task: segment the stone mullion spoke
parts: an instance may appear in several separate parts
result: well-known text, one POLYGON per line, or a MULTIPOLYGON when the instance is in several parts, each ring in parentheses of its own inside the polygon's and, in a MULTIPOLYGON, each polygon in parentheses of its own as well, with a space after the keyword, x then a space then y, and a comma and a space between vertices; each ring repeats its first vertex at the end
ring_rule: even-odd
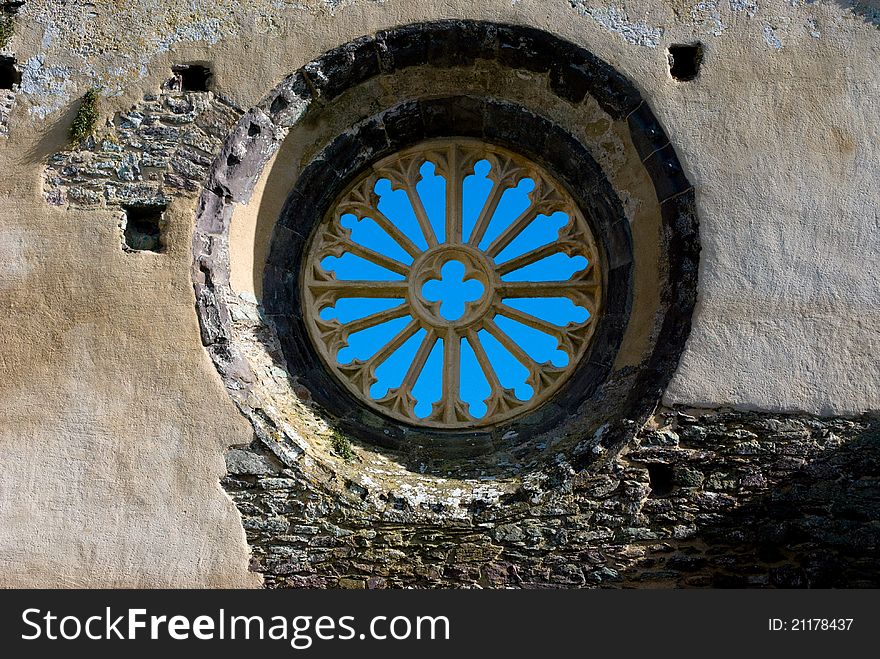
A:
POLYGON ((514 357, 518 361, 529 370, 530 375, 535 376, 542 367, 534 360, 512 339, 502 330, 498 327, 494 320, 488 319, 484 321, 485 329, 505 347, 514 357))
POLYGON ((438 241, 423 204, 414 184, 407 183, 405 187, 407 195, 415 214, 420 227, 430 248, 438 245, 438 241))
POLYGON ((446 169, 446 244, 460 244, 462 240, 462 219, 463 215, 462 200, 462 191, 464 170, 461 161, 462 155, 454 145, 448 150, 446 169))
POLYGON ((436 332, 428 327, 427 333, 422 342, 399 387, 390 389, 384 397, 376 401, 380 406, 414 421, 418 421, 414 409, 417 402, 412 393, 414 387, 437 340, 436 332))
POLYGON ((444 338, 444 357, 442 387, 443 420, 448 423, 456 422, 456 408, 460 401, 460 361, 461 339, 455 329, 451 328, 446 331, 444 338))
POLYGON ((396 307, 342 324, 336 319, 324 320, 319 317, 314 320, 323 344, 331 355, 335 358, 339 350, 346 346, 351 335, 356 333, 408 315, 412 315, 412 311, 407 303, 396 307))
POLYGON ((503 276, 509 273, 529 265, 561 251, 556 243, 549 243, 549 244, 539 247, 507 261, 497 267, 496 270, 499 276, 503 276))
POLYGON ((366 215, 373 219, 377 224, 411 256, 415 258, 422 252, 391 220, 375 207, 366 215))
POLYGON ((543 388, 551 386, 566 369, 554 367, 549 361, 541 364, 533 359, 514 341, 491 320, 485 321, 485 327, 514 357, 518 361, 527 368, 529 375, 525 382, 533 387, 533 395, 537 395, 543 388))
POLYGON ((386 167, 380 167, 374 170, 378 177, 388 179, 395 190, 403 189, 406 194, 429 248, 439 245, 436 236, 416 187, 421 176, 420 171, 422 164, 427 160, 423 157, 411 157, 386 167))
POLYGON ((370 388, 376 381, 375 370, 402 345, 420 329, 418 322, 413 319, 396 335, 367 360, 363 361, 356 360, 349 364, 338 366, 339 370, 346 375, 353 384, 360 389, 361 393, 368 398, 370 397, 370 388))
POLYGON ((498 377, 476 331, 468 330, 467 337, 469 344, 473 350, 480 367, 490 386, 490 394, 484 401, 487 407, 486 415, 490 417, 500 412, 506 412, 520 406, 521 402, 516 398, 515 391, 504 387, 498 377))
POLYGON ((500 182, 496 182, 493 186, 477 220, 468 241, 468 245, 477 246, 482 239, 500 202, 504 192, 512 186, 510 185, 504 185, 500 182))
POLYGON ((382 364, 389 356, 399 348, 421 328, 419 324, 414 318, 396 335, 375 354, 366 361, 371 367, 375 368, 382 364))
POLYGON ((556 297, 567 298, 585 308, 592 315, 595 308, 596 294, 599 290, 599 284, 591 281, 569 281, 555 282, 502 282, 498 289, 498 295, 501 299, 508 298, 527 298, 556 297))
POLYGON ((334 293, 333 299, 337 300, 341 298, 359 297, 374 298, 405 298, 407 293, 408 285, 406 281, 395 282, 381 281, 351 280, 329 280, 325 281, 312 281, 308 287, 319 294, 334 293))
POLYGON ((566 331, 560 327, 530 314, 508 306, 503 304, 498 304, 495 308, 497 313, 555 338, 562 344, 566 339, 566 331))
POLYGON ((471 347, 480 366, 493 393, 503 388, 500 381, 482 344, 476 331, 469 330, 466 335, 468 342, 471 347))
POLYGON ((429 328, 416 353, 410 366, 407 371, 399 388, 398 391, 404 394, 410 394, 424 368, 428 358, 437 340, 437 336, 435 330, 429 328))
POLYGON ((531 205, 516 218, 489 246, 485 251, 487 255, 494 258, 502 251, 537 217, 539 210, 535 205, 531 205))
POLYGON ((405 264, 361 245, 350 240, 346 240, 339 242, 344 250, 355 255, 365 259, 390 271, 403 276, 407 276, 409 272, 409 267, 405 264))
POLYGON ((408 304, 403 304, 396 307, 342 324, 341 327, 345 334, 346 340, 349 335, 381 324, 389 321, 398 319, 411 314, 411 310, 408 304))

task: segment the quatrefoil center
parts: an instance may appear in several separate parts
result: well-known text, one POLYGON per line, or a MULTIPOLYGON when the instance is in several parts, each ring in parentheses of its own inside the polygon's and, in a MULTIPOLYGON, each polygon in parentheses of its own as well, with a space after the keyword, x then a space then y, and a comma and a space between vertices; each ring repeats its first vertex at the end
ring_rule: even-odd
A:
POLYGON ((448 321, 454 321, 459 319, 464 315, 467 303, 477 301, 481 299, 485 291, 484 285, 475 279, 465 279, 466 268, 460 261, 450 260, 441 267, 441 279, 431 279, 425 282, 422 288, 422 295, 430 302, 440 302, 439 312, 441 316, 448 321))

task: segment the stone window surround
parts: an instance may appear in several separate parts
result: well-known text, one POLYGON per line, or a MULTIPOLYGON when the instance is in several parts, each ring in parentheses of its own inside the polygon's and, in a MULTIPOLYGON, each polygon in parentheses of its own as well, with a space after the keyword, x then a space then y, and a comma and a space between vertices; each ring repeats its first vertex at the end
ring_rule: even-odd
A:
POLYGON ((325 149, 301 174, 276 228, 264 276, 264 312, 277 331, 291 375, 304 384, 342 430, 390 448, 403 448, 413 443, 436 450, 486 452, 503 443, 508 432, 526 436, 556 430, 606 380, 616 355, 630 311, 632 246, 621 204, 597 163, 577 141, 558 127, 511 103, 468 97, 457 97, 405 102, 353 128, 325 149), (361 170, 360 159, 350 155, 355 149, 375 160, 421 140, 452 136, 480 138, 515 149, 543 165, 563 181, 581 208, 586 208, 598 243, 606 282, 605 309, 597 319, 592 346, 564 387, 533 413, 490 428, 445 431, 390 422, 363 406, 327 372, 306 331, 299 287, 302 255, 317 218, 322 218, 343 187, 361 170), (462 118, 425 127, 422 116, 454 116, 458 112, 462 118), (517 126, 516 144, 492 127, 517 126))
MULTIPOLYGON (((651 357, 641 366, 632 386, 624 394, 626 411, 617 423, 597 429, 603 443, 611 445, 625 441, 652 410, 673 372, 687 337, 695 296, 699 241, 692 189, 665 134, 633 85, 602 61, 581 48, 534 28, 454 20, 405 26, 359 39, 328 52, 290 76, 256 107, 244 115, 229 136, 208 177, 199 205, 194 243, 194 280, 203 339, 230 391, 246 415, 252 416, 243 406, 248 387, 247 363, 229 347, 228 314, 221 293, 228 281, 228 255, 225 245, 233 204, 247 202, 264 167, 290 130, 348 89, 376 76, 424 64, 435 67, 463 66, 478 59, 494 59, 505 66, 547 74, 551 92, 571 103, 579 103, 589 94, 611 117, 628 125, 634 145, 654 184, 664 223, 662 240, 667 280, 662 296, 665 312, 651 357)), ((441 133, 463 133, 469 118, 460 101, 423 99, 415 102, 421 116, 430 117, 441 133), (426 114, 422 102, 435 108, 426 114)), ((289 356, 297 354, 289 342, 292 333, 280 327, 286 294, 277 300, 268 289, 263 301, 289 356)), ((503 126, 512 133, 507 139, 520 147, 536 134, 521 121, 485 122, 488 131, 503 126)), ((334 147, 345 150, 354 170, 377 156, 376 149, 362 149, 361 143, 343 140, 334 147)), ((377 427, 371 438, 388 447, 399 447, 402 434, 412 441, 412 432, 401 431, 395 438, 386 425, 377 427)), ((501 432, 461 448, 481 453, 490 449, 505 433, 501 432)), ((363 425, 336 418, 343 430, 363 434, 363 425)), ((548 428, 573 411, 567 410, 543 427, 548 428)), ((483 107, 500 108, 506 103, 493 99, 483 107)), ((442 448, 442 443, 432 439, 424 444, 442 448)), ((324 169, 345 180, 333 167, 324 169)), ((274 279, 267 273, 266 283, 272 288, 274 279)), ((388 124, 373 129, 385 133, 388 124)))

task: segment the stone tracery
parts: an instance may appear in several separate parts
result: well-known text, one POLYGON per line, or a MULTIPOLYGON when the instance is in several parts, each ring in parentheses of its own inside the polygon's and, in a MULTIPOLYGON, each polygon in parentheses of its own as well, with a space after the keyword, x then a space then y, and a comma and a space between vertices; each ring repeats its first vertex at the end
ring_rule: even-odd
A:
POLYGON ((309 330, 325 363, 359 399, 400 421, 447 428, 489 425, 539 406, 560 386, 585 352, 593 333, 593 319, 601 309, 602 276, 596 262, 598 252, 589 226, 570 196, 547 172, 510 151, 475 140, 449 139, 430 141, 381 160, 347 190, 316 233, 306 264, 304 287, 309 330), (440 313, 440 303, 426 298, 422 289, 429 280, 440 280, 442 267, 453 260, 465 265, 464 279, 477 281, 484 288, 481 296, 466 305, 460 318, 449 320, 440 313), (378 209, 379 199, 374 190, 380 180, 390 180, 392 189, 405 190, 427 249, 419 248, 394 220, 378 209), (495 320, 498 315, 554 338, 569 359, 565 367, 537 361, 522 343, 509 335, 495 320), (409 265, 357 242, 341 220, 346 213, 372 219, 414 259, 409 265), (482 341, 487 333, 528 370, 527 383, 534 393, 523 400, 510 388, 503 386, 482 341), (417 416, 413 390, 436 343, 442 345, 442 394, 426 419, 417 416), (416 188, 425 162, 432 162, 445 179, 445 228, 439 238, 416 188), (479 160, 489 160, 492 186, 471 230, 465 234, 462 184, 479 160), (337 356, 352 334, 405 318, 410 321, 368 357, 345 363, 337 356), (562 211, 568 220, 555 241, 533 245, 510 258, 503 258, 506 248, 538 217, 562 211), (369 394, 377 380, 376 369, 417 334, 420 344, 399 385, 378 398, 369 394), (342 280, 319 264, 329 256, 340 257, 347 251, 404 278, 342 280), (588 312, 585 320, 557 323, 506 304, 522 298, 544 300, 548 298, 567 299, 588 312), (507 276, 558 253, 586 258, 586 266, 566 280, 554 281, 552 274, 511 281, 507 276), (345 298, 381 298, 399 301, 398 305, 345 322, 320 318, 320 313, 345 298), (483 376, 490 387, 490 396, 485 399, 486 413, 477 417, 460 397, 461 378, 483 376), (526 178, 534 182, 527 208, 514 218, 505 218, 497 209, 504 193, 526 178), (473 350, 480 372, 462 370, 462 342, 473 350), (486 236, 491 223, 504 227, 497 235, 486 236))

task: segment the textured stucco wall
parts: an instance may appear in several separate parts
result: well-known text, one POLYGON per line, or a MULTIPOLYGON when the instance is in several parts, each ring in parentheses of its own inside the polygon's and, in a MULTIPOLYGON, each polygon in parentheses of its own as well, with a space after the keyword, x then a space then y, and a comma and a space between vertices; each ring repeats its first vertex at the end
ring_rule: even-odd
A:
POLYGON ((250 108, 285 76, 325 50, 375 30, 418 20, 455 16, 529 24, 551 31, 596 53, 633 80, 668 132, 696 189, 703 245, 698 306, 691 339, 665 401, 673 403, 841 415, 880 408, 880 265, 880 218, 875 184, 880 176, 880 21, 870 3, 628 1, 618 3, 521 0, 454 1, 429 5, 411 0, 359 1, 152 2, 123 0, 72 6, 55 0, 28 0, 17 15, 15 35, 2 51, 15 56, 23 71, 22 86, 0 113, 10 135, 0 138, 0 295, 4 340, 0 349, 0 451, 5 469, 0 482, 0 583, 11 585, 257 585, 239 515, 219 485, 226 446, 248 444, 254 432, 236 411, 200 343, 189 275, 194 196, 178 195, 169 208, 169 250, 163 254, 128 254, 121 250, 117 213, 110 210, 71 210, 45 203, 42 179, 47 158, 65 149, 65 134, 79 98, 91 85, 105 88, 102 115, 109 118, 158 90, 175 62, 210 61, 217 91, 242 108, 250 108), (677 83, 667 75, 666 45, 697 40, 705 44, 702 74, 692 83, 677 83))

